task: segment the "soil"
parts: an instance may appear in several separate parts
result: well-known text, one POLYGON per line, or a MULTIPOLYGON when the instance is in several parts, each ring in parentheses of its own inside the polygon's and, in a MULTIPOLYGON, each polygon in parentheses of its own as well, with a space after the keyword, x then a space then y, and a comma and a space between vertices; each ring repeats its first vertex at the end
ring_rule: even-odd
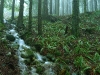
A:
POLYGON ((20 75, 20 71, 18 65, 18 59, 16 57, 16 52, 15 54, 16 51, 8 45, 9 43, 9 41, 0 39, 0 75, 20 75))

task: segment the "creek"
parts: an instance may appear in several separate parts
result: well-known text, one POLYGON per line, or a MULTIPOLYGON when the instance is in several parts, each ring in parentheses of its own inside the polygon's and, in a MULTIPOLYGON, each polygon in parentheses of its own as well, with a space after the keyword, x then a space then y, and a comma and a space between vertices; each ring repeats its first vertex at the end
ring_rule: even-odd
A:
POLYGON ((14 24, 10 24, 8 27, 10 26, 10 29, 9 27, 7 31, 6 29, 6 34, 9 35, 13 35, 15 37, 15 41, 13 42, 11 42, 11 46, 17 48, 16 53, 16 54, 18 58, 18 65, 20 69, 20 74, 23 75, 57 75, 57 74, 54 69, 55 65, 55 63, 51 62, 45 59, 47 59, 47 58, 39 53, 35 51, 32 50, 30 46, 26 45, 23 39, 20 38, 20 36, 15 29, 16 29, 16 25, 14 24), (37 70, 37 68, 40 68, 35 66, 40 65, 41 66, 43 70, 41 71, 43 71, 42 74, 39 74, 37 70), (37 63, 32 65, 28 65, 24 62, 26 61, 34 62, 37 63), (29 51, 29 55, 32 55, 32 59, 35 58, 34 60, 30 61, 30 58, 26 58, 24 57, 28 57, 27 51, 28 53, 29 51))

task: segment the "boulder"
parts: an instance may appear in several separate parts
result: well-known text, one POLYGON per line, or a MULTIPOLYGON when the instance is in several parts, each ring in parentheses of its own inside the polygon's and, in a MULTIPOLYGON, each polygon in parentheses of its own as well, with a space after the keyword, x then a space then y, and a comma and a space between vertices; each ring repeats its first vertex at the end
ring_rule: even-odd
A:
POLYGON ((15 37, 13 35, 9 34, 7 34, 6 37, 6 39, 12 42, 16 41, 15 40, 15 37))
POLYGON ((21 57, 24 58, 32 58, 34 55, 32 50, 25 50, 21 52, 21 57))

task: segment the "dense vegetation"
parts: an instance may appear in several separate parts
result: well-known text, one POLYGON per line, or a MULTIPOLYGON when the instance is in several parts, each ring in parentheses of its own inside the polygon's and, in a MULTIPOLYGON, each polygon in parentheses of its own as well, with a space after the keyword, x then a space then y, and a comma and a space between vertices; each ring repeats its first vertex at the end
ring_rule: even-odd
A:
POLYGON ((19 68, 17 64, 18 64, 18 60, 16 55, 15 52, 16 54, 16 49, 12 48, 9 44, 12 42, 8 42, 10 41, 4 39, 5 33, 5 31, 6 27, 4 25, 0 24, 0 39, 1 37, 0 42, 0 75, 19 75, 20 73, 20 72, 19 68))
MULTIPOLYGON (((43 25, 44 31, 42 32, 44 32, 43 36, 39 36, 35 37, 35 35, 37 31, 33 29, 34 32, 32 34, 28 34, 24 36, 24 38, 26 41, 26 43, 32 46, 37 46, 35 45, 41 46, 39 47, 43 49, 38 49, 38 50, 41 54, 46 56, 51 61, 58 63, 58 66, 55 68, 58 68, 59 72, 58 70, 59 74, 57 75, 67 75, 72 73, 70 72, 77 72, 77 74, 81 75, 85 73, 85 75, 99 75, 100 73, 100 62, 99 64, 100 60, 100 38, 99 34, 100 36, 99 30, 100 32, 99 19, 98 20, 100 13, 99 11, 95 12, 91 12, 91 15, 87 13, 85 14, 80 14, 80 24, 79 28, 80 33, 80 37, 76 38, 75 36, 71 35, 71 27, 68 22, 66 23, 68 27, 68 31, 67 34, 64 35, 64 30, 66 26, 66 25, 62 22, 67 19, 70 23, 71 21, 71 19, 68 20, 66 17, 62 19, 62 21, 58 21, 54 23, 48 22, 43 21, 43 25), (29 37, 31 38, 28 38, 29 37), (31 41, 33 42, 30 42, 31 41)), ((36 23, 36 19, 34 22, 36 23)), ((70 18, 70 17, 71 16, 67 17, 70 18)), ((34 27, 38 28, 35 26, 34 26, 34 27)))
MULTIPOLYGON (((29 16, 23 16, 23 8, 24 0, 20 0, 20 4, 19 15, 18 17, 14 17, 14 13, 12 15, 12 18, 9 18, 4 24, 3 20, 3 16, 0 16, 0 63, 0 75, 20 75, 20 69, 18 65, 18 61, 19 61, 18 57, 16 53, 19 47, 19 45, 14 45, 11 43, 17 39, 14 38, 16 37, 11 34, 7 34, 6 30, 9 30, 13 28, 11 25, 11 23, 12 23, 16 24, 16 28, 15 28, 19 34, 19 37, 25 41, 25 43, 31 47, 32 48, 28 49, 24 47, 22 48, 24 49, 21 54, 21 57, 25 59, 24 62, 28 67, 28 68, 30 71, 32 66, 36 68, 37 69, 36 72, 37 73, 40 75, 48 75, 44 73, 45 71, 45 69, 48 68, 50 68, 51 65, 45 68, 43 65, 40 65, 45 62, 44 61, 48 61, 53 62, 52 66, 55 73, 54 75, 100 75, 100 11, 95 9, 95 11, 90 12, 86 11, 86 7, 84 5, 84 13, 79 13, 79 2, 78 0, 74 0, 73 4, 73 8, 74 8, 71 15, 59 15, 60 11, 56 8, 55 15, 51 14, 54 12, 49 12, 49 15, 48 13, 48 9, 46 4, 47 2, 48 5, 47 0, 40 1, 42 0, 34 1, 33 2, 38 3, 38 14, 34 16, 32 16, 32 3, 31 1, 33 0, 30 0, 29 5, 29 16), (38 53, 43 56, 43 61, 41 62, 42 61, 37 61, 37 57, 36 59, 35 54, 38 53), (43 4, 45 4, 41 10, 41 4, 45 3, 43 4), (46 9, 42 10, 44 6, 45 8, 46 9), (54 65, 55 63, 55 67, 54 65)), ((30 72, 26 72, 23 74, 27 75, 31 75, 30 72)), ((54 5, 59 6, 59 0, 56 1, 58 1, 57 4, 54 5)), ((14 11, 14 7, 13 9, 12 7, 13 13, 14 11)), ((3 1, 4 0, 1 0, 1 4, 3 1)), ((25 2, 27 4, 28 4, 26 0, 25 2)), ((84 3, 86 3, 85 0, 84 1, 84 3)), ((14 3, 15 0, 13 0, 14 3)), ((96 0, 96 1, 100 2, 97 0, 96 0)), ((4 14, 1 12, 0 12, 0 13, 4 14)))

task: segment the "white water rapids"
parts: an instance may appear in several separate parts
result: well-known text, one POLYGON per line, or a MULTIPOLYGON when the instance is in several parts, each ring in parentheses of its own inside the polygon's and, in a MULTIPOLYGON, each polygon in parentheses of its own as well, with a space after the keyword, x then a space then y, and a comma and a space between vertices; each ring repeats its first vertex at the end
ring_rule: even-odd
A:
MULTIPOLYGON (((31 47, 25 44, 24 40, 20 38, 18 33, 17 33, 15 29, 16 25, 12 24, 11 23, 12 29, 7 30, 6 33, 6 34, 10 34, 14 36, 15 38, 15 40, 12 44, 12 46, 17 45, 19 45, 19 47, 16 53, 16 55, 17 55, 19 60, 18 63, 19 66, 21 71, 21 75, 41 75, 35 72, 38 70, 34 67, 34 65, 31 66, 31 70, 28 69, 28 67, 24 62, 25 58, 22 58, 21 55, 23 50, 26 49, 30 49, 31 47)), ((56 65, 52 62, 46 61, 43 60, 43 56, 41 55, 37 52, 35 52, 34 55, 35 55, 38 62, 43 66, 45 70, 44 69, 43 75, 57 75, 52 68, 53 67, 56 65)))

